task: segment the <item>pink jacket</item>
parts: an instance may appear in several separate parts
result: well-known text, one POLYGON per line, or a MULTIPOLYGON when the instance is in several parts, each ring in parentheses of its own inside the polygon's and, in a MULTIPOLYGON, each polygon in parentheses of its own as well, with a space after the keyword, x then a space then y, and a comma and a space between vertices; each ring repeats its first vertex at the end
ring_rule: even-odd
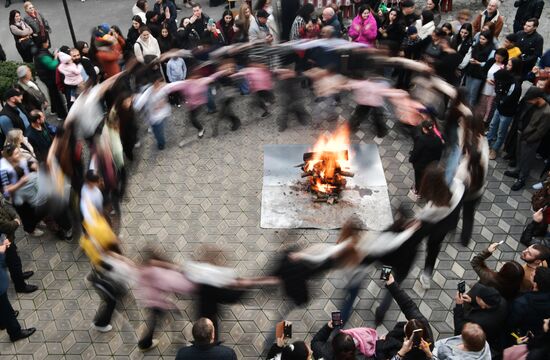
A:
POLYGON ((273 84, 271 76, 271 72, 267 69, 258 67, 248 67, 240 70, 238 74, 244 75, 248 81, 251 93, 254 93, 263 90, 270 90, 273 88, 273 84))
POLYGON ((375 349, 377 338, 377 331, 372 328, 354 328, 345 330, 341 330, 341 332, 350 335, 354 340, 361 353, 368 357, 371 357, 375 355, 375 349))
POLYGON ((183 294, 189 294, 195 291, 196 285, 189 280, 184 274, 177 271, 155 266, 146 266, 140 269, 138 280, 138 285, 136 295, 136 299, 142 303, 146 307, 150 308, 154 307, 167 310, 175 308, 175 305, 170 301, 169 296, 174 293, 183 294))
POLYGON ((187 107, 192 110, 208 102, 208 86, 211 82, 215 81, 217 77, 223 75, 224 71, 220 71, 210 76, 196 79, 189 79, 168 84, 165 87, 165 91, 169 93, 177 91, 181 92, 185 99, 187 107))
POLYGON ((377 24, 375 19, 371 12, 367 19, 364 21, 360 13, 354 18, 352 23, 348 31, 349 36, 353 39, 353 41, 365 44, 369 46, 374 46, 375 41, 377 36, 377 24))
POLYGON ((76 86, 83 82, 81 70, 82 70, 82 65, 78 65, 73 62, 70 56, 64 53, 59 52, 58 59, 59 57, 60 63, 58 66, 59 71, 64 75, 64 84, 67 85, 76 86))

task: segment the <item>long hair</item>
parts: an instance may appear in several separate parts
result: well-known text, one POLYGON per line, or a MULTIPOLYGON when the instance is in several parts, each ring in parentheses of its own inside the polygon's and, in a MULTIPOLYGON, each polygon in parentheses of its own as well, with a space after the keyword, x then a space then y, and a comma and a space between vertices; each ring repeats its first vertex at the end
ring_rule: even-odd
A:
POLYGON ((446 182, 444 169, 433 162, 425 170, 419 191, 420 196, 429 201, 433 202, 435 205, 440 207, 449 206, 452 194, 446 182))
POLYGON ((245 2, 244 1, 240 8, 238 14, 238 20, 243 22, 243 26, 244 25, 242 30, 244 34, 248 37, 248 31, 250 26, 252 14, 252 12, 249 17, 246 17, 245 14, 247 9, 251 12, 250 6, 245 2))
POLYGON ((228 9, 223 12, 223 13, 220 20, 221 27, 232 27, 234 23, 235 20, 233 14, 231 10, 228 9), (229 24, 227 26, 224 17, 229 15, 232 18, 229 24))
POLYGON ((520 290, 520 287, 523 281, 524 275, 524 269, 518 262, 514 261, 507 261, 501 268, 497 273, 497 280, 499 284, 501 295, 509 300, 517 296, 520 290))
POLYGON ((340 332, 332 340, 333 358, 336 360, 355 360, 355 355, 356 347, 355 343, 353 339, 350 335, 340 332))
POLYGON ((21 13, 17 10, 11 10, 9 14, 9 25, 14 25, 15 23, 15 15, 21 13))
POLYGON ((306 4, 305 4, 298 10, 296 15, 301 17, 304 19, 305 23, 309 22, 310 18, 312 13, 314 13, 315 9, 313 5, 314 4, 308 3, 306 4))

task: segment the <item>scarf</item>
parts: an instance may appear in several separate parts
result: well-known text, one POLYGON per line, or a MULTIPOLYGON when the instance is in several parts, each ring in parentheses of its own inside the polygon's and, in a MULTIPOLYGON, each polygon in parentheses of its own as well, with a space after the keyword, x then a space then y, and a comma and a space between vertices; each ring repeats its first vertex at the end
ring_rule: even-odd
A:
POLYGON ((46 31, 44 23, 41 16, 39 14, 36 10, 31 14, 28 14, 32 17, 37 21, 39 28, 39 33, 40 37, 45 38, 46 36, 46 31))

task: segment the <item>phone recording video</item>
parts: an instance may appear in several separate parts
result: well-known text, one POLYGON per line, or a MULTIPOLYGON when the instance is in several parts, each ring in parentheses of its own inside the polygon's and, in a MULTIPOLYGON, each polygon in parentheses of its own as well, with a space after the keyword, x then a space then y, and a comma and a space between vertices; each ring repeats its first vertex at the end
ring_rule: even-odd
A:
POLYGON ((331 316, 332 324, 334 328, 343 326, 343 322, 341 318, 341 312, 339 311, 334 311, 336 312, 332 312, 331 316))
POLYGON ((380 279, 383 280, 387 281, 388 280, 392 270, 392 268, 393 267, 384 265, 382 268, 380 279))
POLYGON ((458 291, 460 294, 464 294, 466 289, 465 288, 465 281, 462 281, 458 283, 457 287, 458 291))
POLYGON ((414 329, 411 338, 413 345, 413 347, 419 347, 423 336, 423 330, 421 329, 414 329))

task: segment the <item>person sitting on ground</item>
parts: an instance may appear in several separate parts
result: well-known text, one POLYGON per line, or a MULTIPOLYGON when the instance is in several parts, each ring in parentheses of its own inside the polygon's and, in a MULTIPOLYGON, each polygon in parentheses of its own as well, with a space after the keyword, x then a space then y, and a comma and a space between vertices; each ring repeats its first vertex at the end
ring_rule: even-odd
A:
POLYGON ((221 345, 221 342, 214 342, 215 336, 214 326, 211 320, 203 317, 196 321, 192 327, 193 345, 181 348, 176 355, 176 360, 200 360, 204 359, 215 360, 236 360, 237 358, 235 351, 227 346, 221 345))
POLYGON ((488 248, 475 256, 470 262, 474 270, 480 278, 479 283, 488 286, 495 288, 507 300, 512 300, 519 295, 520 290, 524 277, 524 270, 522 266, 515 261, 509 261, 504 264, 498 272, 489 268, 485 262, 494 252, 500 243, 492 243, 488 248))
POLYGON ((467 322, 477 323, 482 328, 486 335, 487 341, 491 348, 491 354, 494 356, 502 352, 502 346, 501 337, 502 325, 505 321, 508 314, 507 302, 499 293, 495 288, 490 287, 477 283, 473 287, 468 294, 457 293, 455 298, 456 305, 453 311, 454 317, 455 335, 459 335, 463 326, 467 322))

